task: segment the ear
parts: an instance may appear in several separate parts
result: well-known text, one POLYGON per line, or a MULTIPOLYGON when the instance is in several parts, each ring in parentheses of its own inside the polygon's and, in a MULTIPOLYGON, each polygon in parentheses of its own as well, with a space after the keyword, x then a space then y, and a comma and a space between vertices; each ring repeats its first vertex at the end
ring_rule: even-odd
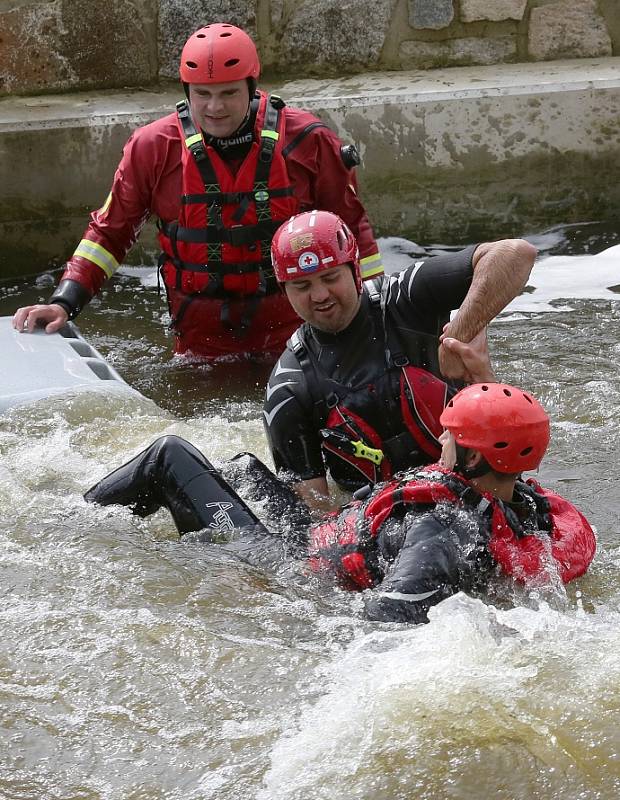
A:
POLYGON ((481 452, 474 449, 468 449, 465 461, 465 465, 467 469, 474 469, 479 465, 483 458, 481 452))

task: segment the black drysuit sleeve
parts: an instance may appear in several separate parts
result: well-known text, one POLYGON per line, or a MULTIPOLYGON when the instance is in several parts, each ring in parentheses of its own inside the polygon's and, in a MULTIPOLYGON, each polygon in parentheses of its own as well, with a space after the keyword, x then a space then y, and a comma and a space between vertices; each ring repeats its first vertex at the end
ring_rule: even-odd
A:
POLYGON ((384 580, 366 597, 366 614, 371 620, 420 623, 428 621, 427 613, 429 608, 459 590, 468 591, 484 582, 492 563, 486 544, 488 540, 488 525, 485 518, 476 512, 453 506, 435 506, 427 511, 410 511, 399 521, 388 522, 380 529, 378 542, 380 558, 386 566, 384 580))

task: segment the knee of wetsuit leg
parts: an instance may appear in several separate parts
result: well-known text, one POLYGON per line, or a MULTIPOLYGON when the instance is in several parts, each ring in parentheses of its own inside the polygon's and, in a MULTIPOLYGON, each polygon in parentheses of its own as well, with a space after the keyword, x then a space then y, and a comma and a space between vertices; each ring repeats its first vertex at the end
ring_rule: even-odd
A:
POLYGON ((175 485, 182 486, 196 476, 205 472, 216 473, 217 471, 204 454, 188 441, 176 435, 171 434, 158 438, 153 445, 153 454, 158 467, 162 472, 162 477, 173 476, 175 485))

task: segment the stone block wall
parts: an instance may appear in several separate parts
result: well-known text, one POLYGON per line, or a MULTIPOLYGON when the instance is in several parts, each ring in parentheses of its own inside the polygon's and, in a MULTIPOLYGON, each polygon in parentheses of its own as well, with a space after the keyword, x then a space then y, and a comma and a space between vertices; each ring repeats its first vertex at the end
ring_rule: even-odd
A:
POLYGON ((178 58, 185 38, 199 26, 214 21, 229 21, 243 27, 257 39, 266 77, 336 76, 378 70, 402 70, 620 55, 620 0, 0 0, 0 95, 31 94, 156 85, 176 78, 178 58))

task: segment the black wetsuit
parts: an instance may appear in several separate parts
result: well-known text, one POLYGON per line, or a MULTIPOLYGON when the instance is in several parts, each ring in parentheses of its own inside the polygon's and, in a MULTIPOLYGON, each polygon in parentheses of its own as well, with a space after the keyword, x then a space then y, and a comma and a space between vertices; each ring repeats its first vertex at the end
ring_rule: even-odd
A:
POLYGON ((118 504, 130 507, 136 515, 147 517, 163 507, 169 509, 180 535, 201 530, 203 541, 208 542, 212 531, 216 541, 221 541, 222 534, 243 531, 257 537, 272 536, 277 533, 290 544, 292 551, 306 546, 311 514, 295 493, 278 479, 260 460, 250 453, 241 453, 224 465, 228 481, 199 450, 181 437, 169 435, 160 438, 128 462, 110 473, 84 494, 86 501, 104 505, 118 504), (228 482, 243 483, 249 500, 261 500, 270 528, 266 527, 228 482))
MULTIPOLYGON (((385 443, 407 434, 401 409, 400 388, 401 370, 386 353, 404 355, 411 366, 422 367, 439 378, 438 337, 449 318, 450 311, 460 306, 470 287, 473 273, 472 262, 475 245, 458 252, 440 255, 414 264, 402 272, 373 281, 373 291, 384 295, 384 315, 375 311, 366 286, 358 314, 344 331, 336 334, 325 333, 306 324, 302 325, 304 343, 310 360, 323 383, 323 395, 333 391, 347 408, 367 422, 385 443)), ((354 490, 368 482, 344 461, 333 457, 322 448, 321 430, 325 425, 329 409, 325 403, 317 402, 315 380, 288 346, 272 370, 267 388, 263 414, 266 433, 277 472, 285 471, 297 481, 324 477, 328 468, 333 479, 345 489, 354 490)), ((394 472, 436 460, 409 446, 394 454, 394 472)))
MULTIPOLYGON (((242 482, 250 499, 260 500, 270 527, 266 527, 225 479, 197 449, 180 437, 167 436, 159 439, 133 459, 105 477, 84 495, 87 501, 104 505, 116 504, 130 506, 137 515, 146 516, 163 507, 169 508, 180 534, 199 530, 201 541, 220 542, 225 534, 226 547, 251 560, 265 562, 270 540, 291 557, 300 558, 308 556, 309 512, 292 491, 252 454, 241 454, 224 466, 228 477, 236 483, 242 482)), ((430 606, 460 589, 467 590, 483 584, 493 563, 486 547, 489 536, 489 514, 474 502, 459 507, 446 504, 403 512, 397 509, 383 525, 377 537, 345 547, 334 545, 333 564, 342 564, 347 553, 360 552, 371 570, 375 589, 366 598, 367 615, 374 620, 405 622, 424 622, 430 606)), ((514 527, 536 529, 544 525, 534 505, 526 499, 527 487, 516 492, 514 527)), ((362 515, 372 495, 353 511, 362 515)), ((338 519, 330 515, 324 524, 338 526, 338 519)))
MULTIPOLYGON (((371 620, 425 623, 428 610, 442 600, 458 591, 483 592, 497 565, 488 549, 491 532, 491 506, 475 493, 460 503, 439 503, 432 507, 411 509, 401 516, 392 515, 382 526, 374 543, 376 563, 379 569, 379 581, 365 601, 366 614, 371 620)), ((537 531, 550 531, 550 521, 533 499, 535 493, 526 483, 517 482, 511 503, 503 502, 502 507, 513 530, 520 536, 537 531)))

